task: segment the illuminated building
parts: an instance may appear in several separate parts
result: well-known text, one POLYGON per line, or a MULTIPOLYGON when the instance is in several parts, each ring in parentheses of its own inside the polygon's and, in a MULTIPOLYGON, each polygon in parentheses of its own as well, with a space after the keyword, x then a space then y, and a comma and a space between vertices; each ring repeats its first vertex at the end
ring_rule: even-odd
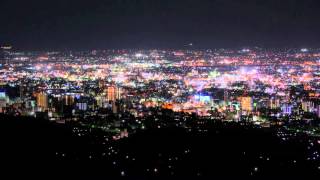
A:
POLYGON ((102 107, 104 106, 104 101, 106 100, 102 97, 100 96, 96 96, 98 97, 95 97, 96 103, 97 106, 101 108, 102 107))
POLYGON ((9 56, 10 58, 12 57, 8 54, 11 52, 12 47, 10 46, 1 46, 0 53, 0 63, 3 63, 8 64, 9 60, 9 56))
POLYGON ((117 113, 118 111, 118 107, 116 101, 117 99, 118 101, 121 97, 121 88, 114 86, 109 86, 107 89, 107 93, 106 91, 107 96, 107 100, 110 104, 111 101, 111 105, 112 111, 113 113, 117 113))
POLYGON ((164 103, 162 107, 164 109, 168 109, 172 110, 173 108, 173 104, 171 103, 164 103))
POLYGON ((288 104, 284 104, 281 108, 283 114, 286 115, 291 115, 292 111, 292 106, 288 104))
POLYGON ((107 89, 107 93, 106 91, 107 97, 107 101, 110 101, 115 102, 117 100, 121 99, 121 88, 114 86, 109 86, 107 89))
POLYGON ((33 100, 26 100, 25 102, 25 106, 26 108, 31 110, 31 112, 34 112, 34 108, 36 107, 36 102, 33 100))
POLYGON ((118 104, 117 106, 115 102, 113 102, 112 105, 112 111, 115 115, 118 111, 118 104))
POLYGON ((37 102, 37 106, 43 110, 46 110, 48 107, 48 98, 47 94, 46 94, 43 92, 39 93, 36 95, 37 102))
POLYGON ((113 101, 113 103, 116 99, 116 95, 115 97, 116 93, 116 88, 113 86, 109 86, 107 89, 107 101, 113 101))
POLYGON ((0 63, 4 63, 4 53, 2 49, 0 51, 0 63))
POLYGON ((271 98, 269 104, 270 109, 278 109, 280 106, 280 99, 276 98, 271 98))
POLYGON ((103 80, 99 80, 99 88, 101 88, 101 89, 105 87, 105 81, 103 80))
POLYGON ((240 100, 241 107, 243 111, 252 111, 253 109, 253 104, 252 97, 242 97, 240 98, 241 102, 240 100))
POLYGON ((79 110, 85 111, 89 108, 88 107, 87 103, 83 102, 79 103, 76 104, 76 105, 79 110))
POLYGON ((224 93, 224 101, 226 104, 229 100, 229 94, 227 90, 225 88, 224 93))
POLYGON ((19 88, 20 92, 20 96, 21 100, 23 100, 25 96, 26 86, 23 82, 20 82, 20 90, 19 88))
POLYGON ((6 97, 6 93, 4 92, 0 92, 0 99, 5 99, 6 97))
POLYGON ((74 96, 70 95, 65 95, 64 98, 64 105, 70 106, 74 104, 74 96))
POLYGON ((302 110, 305 112, 313 112, 314 110, 314 103, 311 101, 303 101, 302 104, 302 110))
POLYGON ((1 46, 1 49, 6 50, 11 50, 12 48, 12 46, 1 46))
POLYGON ((6 93, 4 92, 0 92, 0 113, 4 112, 3 111, 3 108, 5 108, 7 103, 6 93))
POLYGON ((317 105, 317 117, 320 118, 320 105, 317 105))
POLYGON ((206 103, 210 103, 211 101, 211 97, 207 95, 204 95, 198 94, 194 96, 194 99, 198 102, 206 103))

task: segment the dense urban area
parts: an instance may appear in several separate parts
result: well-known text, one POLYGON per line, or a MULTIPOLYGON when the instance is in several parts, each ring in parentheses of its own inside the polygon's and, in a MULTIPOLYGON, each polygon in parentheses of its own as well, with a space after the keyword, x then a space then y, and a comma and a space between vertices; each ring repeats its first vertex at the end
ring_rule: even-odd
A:
POLYGON ((212 176, 221 177, 276 177, 320 175, 320 49, 265 49, 256 47, 239 49, 186 50, 105 50, 42 52, 28 52, 18 51, 9 46, 3 46, 1 50, 0 63, 0 102, 1 130, 3 141, 9 148, 4 148, 1 158, 11 161, 20 162, 20 166, 27 166, 28 162, 37 161, 41 164, 50 164, 50 171, 66 172, 70 175, 78 175, 102 177, 106 176, 153 177, 181 176, 202 177, 212 176), (55 167, 49 162, 60 163, 61 166, 55 167))

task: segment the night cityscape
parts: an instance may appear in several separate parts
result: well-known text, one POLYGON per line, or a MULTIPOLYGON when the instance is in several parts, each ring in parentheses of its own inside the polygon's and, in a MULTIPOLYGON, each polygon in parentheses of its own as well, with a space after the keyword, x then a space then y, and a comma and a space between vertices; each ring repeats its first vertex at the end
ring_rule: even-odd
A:
POLYGON ((141 179, 158 178, 162 179, 186 177, 193 179, 204 178, 245 178, 249 179, 278 178, 301 178, 320 177, 320 37, 317 33, 320 29, 320 3, 313 0, 286 0, 279 2, 275 0, 238 0, 168 1, 146 0, 84 1, 42 1, 32 0, 28 2, 4 0, 0 8, 1 23, 0 30, 0 130, 1 143, 0 160, 2 167, 0 173, 11 177, 24 177, 88 179, 118 178, 141 179))

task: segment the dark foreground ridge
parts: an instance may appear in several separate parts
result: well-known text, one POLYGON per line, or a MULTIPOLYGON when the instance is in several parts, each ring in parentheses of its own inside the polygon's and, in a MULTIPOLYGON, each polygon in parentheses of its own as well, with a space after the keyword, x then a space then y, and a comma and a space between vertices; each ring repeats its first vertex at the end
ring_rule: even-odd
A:
POLYGON ((150 178, 154 177, 167 178, 183 177, 194 178, 204 177, 233 178, 276 178, 283 177, 287 179, 293 177, 320 177, 319 161, 311 161, 309 155, 312 148, 319 149, 318 143, 310 148, 309 137, 303 135, 284 141, 280 140, 273 128, 268 130, 249 126, 243 126, 233 123, 216 123, 204 130, 200 130, 176 128, 152 129, 138 132, 127 138, 106 143, 106 133, 94 131, 82 136, 75 136, 73 130, 78 125, 70 124, 60 125, 37 119, 22 117, 10 117, 2 115, 0 123, 1 151, 1 172, 12 177, 39 177, 46 178, 51 177, 63 178, 67 177, 78 178, 100 178, 113 177, 150 178))

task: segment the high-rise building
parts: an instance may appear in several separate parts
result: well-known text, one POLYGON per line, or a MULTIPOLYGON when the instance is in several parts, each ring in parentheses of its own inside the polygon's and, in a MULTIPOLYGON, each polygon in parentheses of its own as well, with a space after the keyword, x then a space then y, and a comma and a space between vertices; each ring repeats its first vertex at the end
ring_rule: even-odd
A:
POLYGON ((121 88, 119 87, 117 87, 113 85, 112 86, 108 86, 106 90, 106 92, 107 98, 106 96, 107 103, 112 103, 108 105, 112 108, 112 112, 114 113, 117 113, 118 111, 118 107, 119 109, 118 105, 117 100, 121 99, 121 88))
POLYGON ((317 107, 317 117, 320 118, 320 104, 318 104, 317 107))
POLYGON ((122 89, 119 87, 117 87, 116 94, 116 99, 119 100, 121 99, 122 93, 122 89))
POLYGON ((10 52, 10 50, 13 48, 10 46, 1 46, 0 51, 0 63, 4 63, 8 64, 8 59, 7 57, 10 52))
POLYGON ((20 81, 19 91, 20 95, 20 98, 23 102, 24 98, 25 98, 29 95, 28 92, 29 88, 28 90, 28 84, 23 81, 20 81))
POLYGON ((292 105, 287 104, 283 104, 285 105, 282 105, 281 109, 283 114, 286 115, 291 115, 292 111, 292 105))
POLYGON ((0 63, 5 63, 4 52, 1 48, 0 51, 0 63))
POLYGON ((228 90, 225 89, 224 92, 224 102, 226 105, 229 100, 229 95, 228 90))
POLYGON ((65 95, 63 99, 64 101, 64 105, 71 106, 74 104, 74 96, 70 95, 65 95))
POLYGON ((37 106, 43 110, 46 110, 48 107, 48 97, 46 93, 42 92, 40 94, 39 92, 36 96, 37 102, 37 106))
POLYGON ((313 112, 314 110, 314 102, 310 101, 303 101, 302 104, 302 110, 305 112, 313 112))
POLYGON ((121 88, 119 87, 113 86, 109 86, 106 91, 108 92, 106 92, 107 96, 107 101, 110 101, 115 102, 117 100, 121 99, 121 88))
POLYGON ((280 99, 276 98, 271 98, 269 102, 269 105, 270 109, 276 109, 280 108, 280 99))
POLYGON ((7 101, 6 93, 4 92, 0 92, 0 113, 1 113, 5 110, 2 110, 6 107, 7 101))
POLYGON ((115 94, 116 88, 113 86, 109 86, 107 89, 107 93, 106 91, 107 95, 107 101, 115 101, 116 97, 115 99, 115 94))
POLYGON ((100 88, 104 88, 105 86, 105 81, 100 79, 98 83, 99 87, 100 88))
POLYGON ((97 107, 101 108, 102 107, 103 107, 105 102, 105 98, 104 98, 100 96, 96 96, 95 99, 97 107))
POLYGON ((76 106, 77 106, 79 110, 85 111, 89 108, 88 107, 87 103, 83 102, 79 102, 81 103, 77 103, 76 106))
POLYGON ((242 110, 247 111, 252 111, 253 109, 253 102, 252 97, 248 97, 248 96, 246 97, 242 97, 240 98, 240 102, 242 110))

